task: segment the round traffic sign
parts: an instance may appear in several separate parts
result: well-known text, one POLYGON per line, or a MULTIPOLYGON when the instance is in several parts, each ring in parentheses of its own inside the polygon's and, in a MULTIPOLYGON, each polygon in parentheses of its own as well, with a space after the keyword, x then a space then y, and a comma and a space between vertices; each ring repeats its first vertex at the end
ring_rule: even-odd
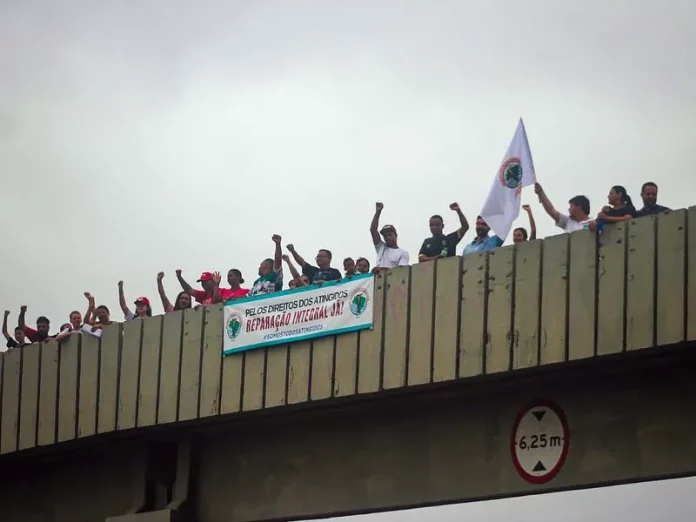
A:
POLYGON ((561 469, 567 456, 570 439, 570 433, 565 416, 561 408, 549 401, 535 401, 520 412, 512 428, 511 441, 511 454, 514 465, 521 477, 530 483, 539 484, 547 482, 556 476, 561 469))

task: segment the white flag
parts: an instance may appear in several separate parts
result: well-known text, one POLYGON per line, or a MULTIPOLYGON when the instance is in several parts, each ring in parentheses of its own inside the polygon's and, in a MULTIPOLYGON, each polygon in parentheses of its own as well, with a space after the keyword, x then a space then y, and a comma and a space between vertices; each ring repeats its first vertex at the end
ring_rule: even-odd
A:
POLYGON ((498 171, 487 199, 480 214, 497 236, 503 240, 507 237, 513 222, 518 217, 521 205, 521 195, 522 187, 534 184, 536 180, 535 171, 523 121, 520 118, 515 134, 498 171))

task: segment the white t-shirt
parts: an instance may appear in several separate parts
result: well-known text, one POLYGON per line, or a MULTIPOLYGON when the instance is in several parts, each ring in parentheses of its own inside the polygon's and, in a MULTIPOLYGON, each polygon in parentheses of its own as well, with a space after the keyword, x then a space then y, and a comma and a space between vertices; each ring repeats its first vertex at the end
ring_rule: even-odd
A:
POLYGON ((399 266, 409 266, 409 254, 406 250, 399 248, 390 248, 382 240, 374 246, 377 254, 377 260, 376 267, 393 268, 399 266))
POLYGON ((557 226, 563 230, 568 233, 589 228, 589 223, 593 220, 588 219, 581 221, 577 221, 571 218, 567 215, 559 213, 558 221, 556 223, 557 226))

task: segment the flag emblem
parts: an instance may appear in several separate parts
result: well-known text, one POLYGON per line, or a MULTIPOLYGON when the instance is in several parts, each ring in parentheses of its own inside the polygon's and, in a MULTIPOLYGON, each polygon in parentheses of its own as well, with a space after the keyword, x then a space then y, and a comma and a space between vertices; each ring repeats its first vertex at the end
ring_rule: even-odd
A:
POLYGON ((522 187, 523 170, 520 158, 512 157, 505 161, 501 166, 499 170, 499 178, 502 185, 510 189, 516 189, 520 192, 522 187))
POLYGON ((503 240, 507 237, 514 221, 518 217, 521 205, 521 193, 523 187, 533 185, 536 181, 536 176, 528 141, 523 123, 520 118, 517 128, 503 159, 495 173, 492 187, 480 215, 496 235, 503 240))

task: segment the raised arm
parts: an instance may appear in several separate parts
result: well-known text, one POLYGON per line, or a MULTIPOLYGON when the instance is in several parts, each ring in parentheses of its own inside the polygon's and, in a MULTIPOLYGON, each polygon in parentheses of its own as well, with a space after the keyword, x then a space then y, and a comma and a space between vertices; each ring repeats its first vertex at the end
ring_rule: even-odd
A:
POLYGON ((124 293, 123 286, 123 281, 119 281, 118 283, 119 295, 119 303, 124 316, 129 316, 131 313, 127 305, 124 293))
POLYGON ((457 231, 458 237, 461 238, 465 235, 469 228, 469 225, 467 220, 460 208, 457 202, 450 204, 450 209, 454 211, 457 215, 460 223, 460 227, 457 231))
POLYGON ((306 261, 304 259, 295 249, 293 244, 288 244, 287 247, 288 250, 292 255, 295 261, 300 267, 304 267, 306 265, 306 261))
POLYGON ((18 327, 22 329, 22 330, 26 330, 25 317, 26 312, 27 310, 27 306, 23 304, 20 308, 20 313, 18 317, 18 327))
POLYGON ((554 221, 556 224, 559 220, 559 213, 554 207, 545 193, 542 186, 538 183, 535 183, 535 193, 537 194, 539 201, 542 205, 544 209, 547 213, 554 221))
POLYGON ((6 340, 9 341, 12 339, 10 335, 9 334, 7 326, 8 324, 8 316, 10 315, 10 311, 6 310, 4 313, 2 325, 2 333, 6 340))
POLYGON ((193 297, 195 297, 195 292, 193 288, 184 280, 181 274, 182 274, 182 270, 181 269, 177 269, 176 271, 176 275, 179 282, 183 290, 193 297))
POLYGON ((172 311, 173 307, 166 294, 163 284, 164 272, 159 272, 157 276, 157 286, 159 295, 164 309, 167 313, 172 311))
POLYGON ((536 240, 536 226, 535 219, 532 212, 530 205, 526 204, 521 207, 524 209, 528 216, 530 228, 530 233, 528 239, 531 240, 536 240))
POLYGON ((85 324, 94 325, 94 319, 95 301, 92 295, 88 292, 84 292, 84 296, 88 299, 88 308, 85 314, 84 319, 85 324))
POLYGON ((293 278, 297 283, 298 286, 305 286, 304 282, 301 281, 301 276, 300 274, 290 259, 288 255, 282 255, 282 258, 286 263, 293 278))
POLYGON ((370 227, 370 231, 373 242, 374 245, 378 245, 381 241, 380 235, 378 230, 381 213, 384 207, 383 203, 377 202, 375 205, 375 213, 372 219, 370 227))
POLYGON ((222 274, 218 271, 213 272, 213 279, 214 287, 212 297, 212 303, 217 304, 223 301, 219 286, 222 280, 222 274))
POLYGON ((273 268, 275 272, 279 270, 282 269, 282 245, 281 247, 282 238, 279 234, 275 234, 272 236, 272 240, 275 244, 274 259, 274 264, 273 268))

